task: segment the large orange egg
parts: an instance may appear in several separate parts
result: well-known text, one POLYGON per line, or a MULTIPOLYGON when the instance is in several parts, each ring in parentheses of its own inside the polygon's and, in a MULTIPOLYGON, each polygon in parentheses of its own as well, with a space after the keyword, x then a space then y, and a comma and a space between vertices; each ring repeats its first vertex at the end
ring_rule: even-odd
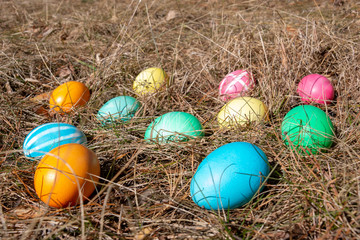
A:
POLYGON ((38 196, 43 202, 52 207, 58 208, 70 206, 74 206, 80 203, 80 188, 84 200, 90 196, 94 190, 96 183, 98 183, 100 172, 100 165, 95 153, 83 145, 74 143, 70 143, 55 148, 42 158, 35 171, 34 182, 35 190, 38 196))
POLYGON ((90 97, 90 92, 88 88, 83 83, 75 81, 70 81, 61 85, 54 90, 51 94, 49 104, 50 102, 50 108, 58 112, 65 112, 67 113, 73 110, 73 108, 85 105, 89 101, 90 97))

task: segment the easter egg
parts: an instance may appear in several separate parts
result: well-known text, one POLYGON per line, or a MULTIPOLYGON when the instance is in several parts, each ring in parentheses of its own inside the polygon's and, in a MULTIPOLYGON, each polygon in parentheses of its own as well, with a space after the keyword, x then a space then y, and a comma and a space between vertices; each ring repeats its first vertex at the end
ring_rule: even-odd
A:
POLYGON ((249 97, 239 97, 231 100, 223 106, 218 114, 217 119, 220 127, 225 128, 233 128, 239 126, 244 126, 250 122, 258 122, 264 120, 268 120, 268 112, 267 108, 263 102, 257 99, 249 97))
POLYGON ((30 132, 26 137, 23 143, 23 149, 25 157, 36 158, 41 158, 45 154, 56 147, 65 144, 71 143, 86 144, 87 139, 83 132, 74 126, 69 124, 63 123, 47 123, 37 127, 30 132))
POLYGON ((198 167, 190 183, 190 192, 192 199, 197 205, 206 209, 233 209, 241 206, 249 202, 257 193, 261 191, 264 183, 269 175, 270 169, 266 155, 260 148, 253 144, 245 142, 234 142, 222 146, 210 153, 201 163, 198 167))
POLYGON ((255 87, 255 82, 253 78, 252 74, 245 70, 237 70, 226 75, 220 83, 219 88, 219 93, 222 100, 225 101, 241 96, 245 96, 244 95, 255 87))
POLYGON ((159 68, 148 68, 140 73, 136 78, 133 84, 133 87, 134 91, 140 95, 144 95, 154 93, 156 92, 166 85, 169 84, 169 78, 165 71, 163 69, 159 68))
POLYGON ((77 107, 83 106, 89 101, 90 97, 90 92, 88 88, 83 83, 74 81, 70 81, 61 85, 54 90, 51 94, 49 102, 51 109, 57 112, 64 113, 68 113, 72 111, 77 107))
POLYGON ((120 96, 113 98, 105 103, 99 110, 97 114, 97 119, 104 125, 116 122, 116 120, 120 120, 123 122, 129 121, 135 114, 136 112, 139 108, 141 104, 135 98, 128 96, 120 96))
POLYGON ((282 138, 287 146, 288 146, 292 149, 296 149, 299 153, 308 153, 316 154, 323 149, 330 148, 333 142, 334 134, 334 128, 332 123, 330 119, 325 112, 318 108, 310 105, 301 105, 292 109, 286 114, 284 118, 281 126, 282 138))
POLYGON ((194 116, 188 113, 184 112, 169 112, 155 119, 148 127, 145 133, 145 139, 149 141, 153 141, 161 143, 165 143, 173 141, 177 142, 182 141, 186 141, 192 138, 200 137, 204 136, 203 128, 199 120, 194 116))
POLYGON ((329 104, 334 98, 334 89, 330 81, 330 80, 323 76, 318 74, 311 74, 306 76, 299 82, 297 90, 298 93, 301 97, 302 102, 307 103, 313 102, 323 104, 329 104))
POLYGON ((74 206, 80 203, 80 196, 82 195, 85 201, 93 192, 100 175, 100 165, 95 153, 82 145, 73 143, 62 145, 52 150, 42 158, 36 169, 34 179, 34 185, 37 196, 46 204, 52 207, 59 208, 70 206, 74 206))

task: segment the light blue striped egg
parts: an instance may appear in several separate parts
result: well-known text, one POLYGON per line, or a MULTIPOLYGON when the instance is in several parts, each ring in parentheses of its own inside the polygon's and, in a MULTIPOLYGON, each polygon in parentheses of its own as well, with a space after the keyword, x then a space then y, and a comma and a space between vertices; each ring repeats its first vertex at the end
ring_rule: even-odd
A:
POLYGON ((54 148, 64 144, 73 143, 86 144, 87 140, 83 132, 74 126, 69 124, 63 123, 47 123, 37 127, 30 132, 26 137, 23 144, 23 150, 26 157, 37 158, 37 159, 43 157, 46 153, 50 151, 54 148))
POLYGON ((141 105, 139 101, 132 97, 128 96, 118 96, 106 102, 99 110, 97 115, 97 119, 104 125, 115 122, 119 119, 124 122, 128 121, 134 116, 136 112, 140 107, 141 105))

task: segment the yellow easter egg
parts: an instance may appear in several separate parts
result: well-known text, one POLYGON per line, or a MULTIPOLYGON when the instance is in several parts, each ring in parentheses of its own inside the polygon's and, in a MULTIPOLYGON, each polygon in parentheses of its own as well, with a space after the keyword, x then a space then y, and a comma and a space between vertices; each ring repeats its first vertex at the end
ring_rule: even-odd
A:
POLYGON ((225 128, 233 128, 239 126, 244 126, 250 122, 256 122, 264 120, 268 120, 268 110, 264 103, 257 99, 250 97, 239 97, 230 101, 224 105, 218 114, 217 119, 220 127, 225 128))
POLYGON ((167 86, 169 82, 169 78, 168 76, 164 70, 160 68, 148 68, 140 73, 136 78, 133 84, 133 88, 135 92, 141 95, 144 95, 154 93, 158 91, 164 87, 166 84, 167 86))

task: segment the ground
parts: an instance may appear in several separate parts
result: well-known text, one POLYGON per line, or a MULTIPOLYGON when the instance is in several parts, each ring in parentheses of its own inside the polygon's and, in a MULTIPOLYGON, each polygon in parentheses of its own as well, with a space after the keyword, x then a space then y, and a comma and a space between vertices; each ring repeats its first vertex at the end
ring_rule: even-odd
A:
POLYGON ((301 1, 296 0, 202 1, 187 0, 183 1, 147 0, 143 1, 89 0, 60 1, 48 0, 2 0, 0 11, 0 169, 1 180, 0 211, 1 238, 8 239, 94 239, 197 239, 360 239, 359 208, 360 134, 359 130, 360 114, 360 4, 356 1, 323 0, 301 1), (48 208, 36 195, 33 182, 34 174, 38 162, 24 157, 22 144, 28 132, 41 124, 57 121, 71 123, 83 131, 88 139, 88 147, 96 153, 101 165, 101 181, 90 202, 78 207, 59 209, 48 208), (233 141, 246 141, 257 145, 264 151, 270 162, 272 173, 262 193, 245 206, 231 211, 210 211, 200 208, 191 200, 189 189, 191 179, 201 161, 216 148, 233 141), (334 125, 336 137, 330 150, 317 155, 302 156, 289 150, 282 141, 280 127, 286 112, 302 103, 295 89, 301 78, 311 73, 317 73, 328 77, 335 87, 336 100, 328 106, 316 105, 326 111, 334 125), (224 104, 218 96, 218 84, 226 74, 237 69, 247 69, 253 73, 257 83, 251 95, 263 101, 269 109, 270 121, 266 123, 255 123, 232 130, 220 130, 215 117, 224 104), (205 138, 182 143, 162 145, 150 144, 143 140, 146 128, 156 117, 171 111, 185 111, 199 118, 205 130, 205 138), (91 91, 91 97, 86 106, 71 114, 64 115, 49 113, 48 93, 69 79, 85 83, 91 91), (108 100, 119 95, 135 96, 142 104, 141 110, 130 123, 103 128, 96 119, 97 110, 108 100), (171 78, 171 84, 167 89, 151 96, 143 97, 136 95, 132 88, 133 81, 142 70, 154 66, 163 68, 171 78))

